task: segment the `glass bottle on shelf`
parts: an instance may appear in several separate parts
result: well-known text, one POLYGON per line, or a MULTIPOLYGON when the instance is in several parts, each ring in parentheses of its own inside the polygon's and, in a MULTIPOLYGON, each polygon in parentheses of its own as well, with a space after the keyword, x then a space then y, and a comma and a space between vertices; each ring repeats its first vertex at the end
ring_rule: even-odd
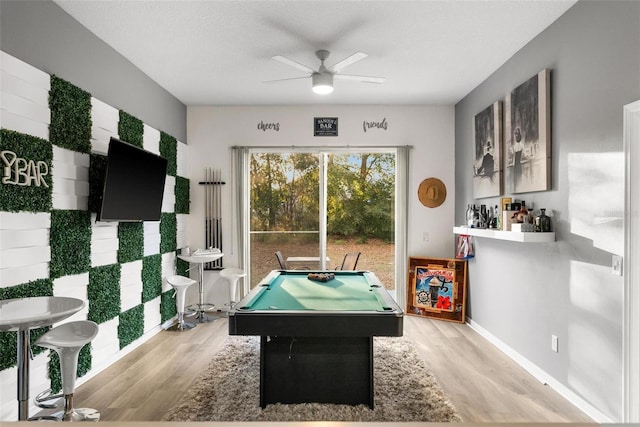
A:
POLYGON ((516 214, 516 219, 518 223, 528 223, 529 221, 529 212, 526 207, 524 199, 522 202, 521 200, 521 205, 520 209, 516 214))
POLYGON ((546 210, 545 208, 541 208, 540 210, 541 214, 536 217, 535 222, 535 230, 541 232, 550 232, 551 230, 551 221, 550 217, 545 214, 546 210))

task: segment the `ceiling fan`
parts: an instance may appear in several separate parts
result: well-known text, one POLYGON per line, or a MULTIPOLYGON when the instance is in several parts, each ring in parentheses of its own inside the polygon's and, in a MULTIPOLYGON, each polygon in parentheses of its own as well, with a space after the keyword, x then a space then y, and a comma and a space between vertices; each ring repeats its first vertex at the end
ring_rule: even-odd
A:
POLYGON ((304 77, 291 78, 268 81, 264 83, 275 83, 284 81, 311 78, 313 91, 318 94, 330 94, 333 90, 333 79, 339 79, 350 80, 368 83, 383 83, 386 78, 368 76, 340 74, 340 71, 344 68, 367 57, 368 55, 359 51, 329 67, 324 66, 324 61, 329 57, 330 52, 326 50, 317 50, 316 55, 321 62, 317 71, 307 66, 289 58, 280 55, 272 57, 273 59, 301 70, 310 74, 304 77))

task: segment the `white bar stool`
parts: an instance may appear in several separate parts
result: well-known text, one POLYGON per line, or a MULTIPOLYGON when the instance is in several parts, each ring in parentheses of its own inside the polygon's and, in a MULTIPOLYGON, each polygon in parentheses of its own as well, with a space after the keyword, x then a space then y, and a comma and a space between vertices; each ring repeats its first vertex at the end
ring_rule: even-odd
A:
MULTIPOLYGON (((230 286, 230 294, 229 307, 230 309, 234 307, 237 301, 236 298, 238 290, 237 285, 238 280, 246 276, 246 272, 238 268, 226 268, 220 271, 220 276, 224 278, 229 282, 230 286)), ((243 288, 243 294, 241 297, 248 294, 248 283, 246 279, 243 288)))
POLYGON ((88 321, 80 321, 68 322, 53 328, 41 336, 35 343, 36 345, 56 351, 59 356, 62 381, 62 395, 50 396, 46 398, 37 397, 38 401, 51 399, 64 396, 64 410, 40 419, 54 419, 60 421, 99 421, 101 415, 97 410, 89 408, 73 408, 73 402, 79 351, 97 335, 99 328, 96 322, 88 321))
POLYGON ((167 278, 167 282, 174 288, 176 299, 176 305, 178 316, 177 330, 182 330, 195 328, 196 324, 184 322, 185 298, 186 291, 189 286, 199 283, 197 281, 180 275, 174 275, 167 278))

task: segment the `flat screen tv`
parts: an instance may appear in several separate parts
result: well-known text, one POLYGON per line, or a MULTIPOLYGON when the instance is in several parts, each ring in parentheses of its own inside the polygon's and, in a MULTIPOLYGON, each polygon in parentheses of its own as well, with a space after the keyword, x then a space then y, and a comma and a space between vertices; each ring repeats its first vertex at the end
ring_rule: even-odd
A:
POLYGON ((167 169, 167 159, 120 140, 112 137, 109 144, 106 171, 100 211, 96 220, 103 221, 158 221, 161 217, 161 212, 167 169))

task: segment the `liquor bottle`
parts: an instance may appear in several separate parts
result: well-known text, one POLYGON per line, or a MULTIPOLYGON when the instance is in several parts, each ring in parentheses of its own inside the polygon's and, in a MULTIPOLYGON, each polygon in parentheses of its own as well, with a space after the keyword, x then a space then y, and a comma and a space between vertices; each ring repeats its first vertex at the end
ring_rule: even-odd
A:
POLYGON ((526 206, 524 199, 521 203, 521 207, 519 211, 516 214, 516 218, 518 223, 529 223, 529 212, 526 207, 526 206))
POLYGON ((535 227, 536 231, 543 232, 550 232, 551 230, 551 221, 550 217, 546 215, 546 209, 541 207, 540 211, 541 211, 540 215, 537 216, 535 220, 535 227))

